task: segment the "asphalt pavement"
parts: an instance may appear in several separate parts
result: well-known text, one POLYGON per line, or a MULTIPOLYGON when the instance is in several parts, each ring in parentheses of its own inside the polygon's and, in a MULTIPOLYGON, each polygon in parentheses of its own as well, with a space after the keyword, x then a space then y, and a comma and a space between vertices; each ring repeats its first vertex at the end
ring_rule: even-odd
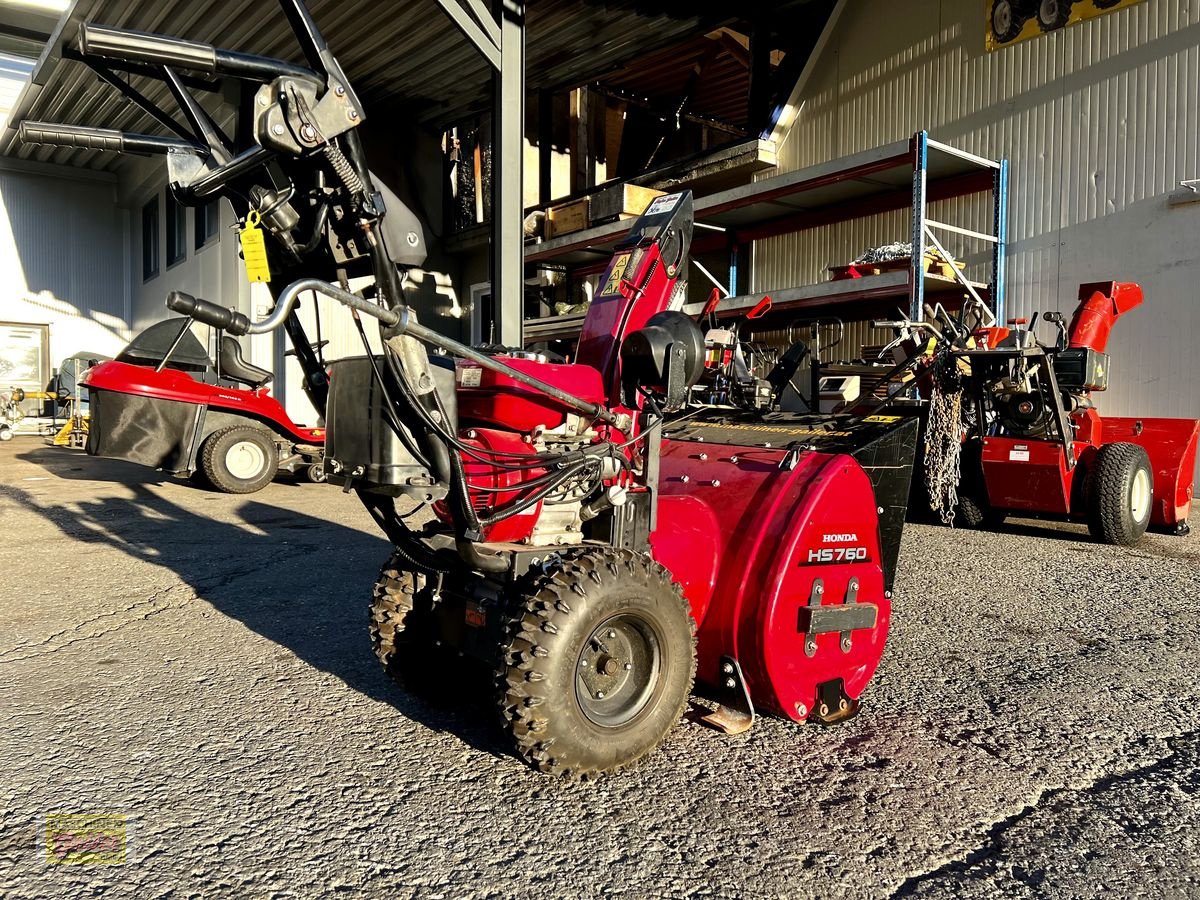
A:
POLYGON ((1190 538, 1151 535, 1134 550, 1098 546, 1078 527, 1018 522, 992 534, 918 525, 907 528, 889 649, 857 720, 829 729, 762 718, 749 734, 726 738, 691 720, 680 723, 663 750, 632 771, 586 784, 537 776, 509 753, 487 704, 469 699, 456 708, 415 700, 389 682, 370 652, 366 626, 369 591, 389 548, 355 500, 332 487, 278 482, 252 497, 221 496, 143 469, 17 439, 0 446, 0 894, 4 897, 709 897, 1200 897, 1200 706, 1200 517, 1190 538), (47 850, 47 827, 63 829, 63 815, 103 815, 121 837, 109 864, 59 864, 47 850))

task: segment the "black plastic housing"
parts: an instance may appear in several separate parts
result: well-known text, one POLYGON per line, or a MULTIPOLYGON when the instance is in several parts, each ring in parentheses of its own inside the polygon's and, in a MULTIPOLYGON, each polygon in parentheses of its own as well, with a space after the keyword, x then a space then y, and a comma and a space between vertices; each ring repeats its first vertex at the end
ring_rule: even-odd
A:
MULTIPOLYGON (((385 397, 367 356, 345 358, 331 363, 326 423, 325 470, 330 482, 343 485, 350 481, 354 487, 392 496, 409 495, 420 499, 441 498, 446 492, 446 486, 438 483, 434 474, 417 460, 393 430, 385 413, 385 397)), ((431 371, 448 417, 447 429, 457 432, 457 413, 455 372, 431 359, 431 371)), ((383 358, 376 357, 375 363, 384 378, 388 396, 394 400, 402 396, 383 358)), ((417 447, 417 441, 409 434, 408 442, 417 447)))
POLYGON ((1056 378, 1061 389, 1067 390, 1106 391, 1109 383, 1109 355, 1087 348, 1073 348, 1062 350, 1054 354, 1052 358, 1056 378))

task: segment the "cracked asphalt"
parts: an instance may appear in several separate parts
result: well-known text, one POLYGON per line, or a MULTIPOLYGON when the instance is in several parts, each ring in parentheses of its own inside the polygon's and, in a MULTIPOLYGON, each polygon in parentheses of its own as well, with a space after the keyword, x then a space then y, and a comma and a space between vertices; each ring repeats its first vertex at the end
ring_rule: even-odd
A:
POLYGON ((506 751, 486 704, 426 705, 388 683, 368 649, 365 604, 387 547, 357 503, 332 487, 277 483, 253 497, 219 496, 126 464, 101 461, 19 437, 0 452, 0 897, 456 897, 601 896, 660 897, 1200 897, 1200 712, 1195 695, 1200 656, 1200 539, 1153 535, 1132 551, 1092 545, 1080 528, 1020 522, 994 534, 909 526, 888 652, 857 720, 825 730, 765 718, 747 735, 726 738, 685 720, 658 754, 629 773, 582 785, 535 776, 506 751), (126 860, 120 865, 48 865, 44 831, 47 815, 113 814, 126 816, 126 860))

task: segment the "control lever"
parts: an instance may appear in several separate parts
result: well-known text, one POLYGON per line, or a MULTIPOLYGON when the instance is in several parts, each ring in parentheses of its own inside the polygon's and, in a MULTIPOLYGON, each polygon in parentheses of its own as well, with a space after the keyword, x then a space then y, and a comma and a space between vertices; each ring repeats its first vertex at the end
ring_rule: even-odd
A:
POLYGON ((1058 332, 1058 337, 1056 341, 1056 349, 1061 350, 1066 348, 1068 343, 1068 335, 1066 323, 1064 315, 1060 311, 1045 312, 1042 319, 1055 325, 1058 332))

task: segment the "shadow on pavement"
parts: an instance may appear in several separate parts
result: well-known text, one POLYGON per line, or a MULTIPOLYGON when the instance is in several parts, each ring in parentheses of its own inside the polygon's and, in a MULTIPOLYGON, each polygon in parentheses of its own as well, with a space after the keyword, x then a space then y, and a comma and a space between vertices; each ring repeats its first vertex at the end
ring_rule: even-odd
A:
MULTIPOLYGON (((148 487, 153 481, 124 480, 126 474, 146 475, 147 469, 78 456, 63 457, 48 448, 51 460, 38 450, 20 457, 55 475, 72 476, 61 469, 87 472, 73 477, 94 481, 120 480, 134 495, 130 497, 91 497, 80 492, 68 505, 44 505, 20 487, 0 484, 0 496, 52 522, 66 537, 87 544, 107 546, 140 561, 168 570, 193 589, 197 597, 313 666, 336 677, 365 696, 389 704, 405 716, 435 730, 452 733, 476 748, 497 756, 509 755, 487 707, 491 696, 464 697, 457 710, 432 704, 406 693, 387 678, 371 651, 367 630, 369 592, 390 549, 387 540, 359 530, 254 499, 245 500, 233 510, 239 521, 226 523, 170 501, 148 487)), ((332 490, 313 485, 309 490, 332 490)))

